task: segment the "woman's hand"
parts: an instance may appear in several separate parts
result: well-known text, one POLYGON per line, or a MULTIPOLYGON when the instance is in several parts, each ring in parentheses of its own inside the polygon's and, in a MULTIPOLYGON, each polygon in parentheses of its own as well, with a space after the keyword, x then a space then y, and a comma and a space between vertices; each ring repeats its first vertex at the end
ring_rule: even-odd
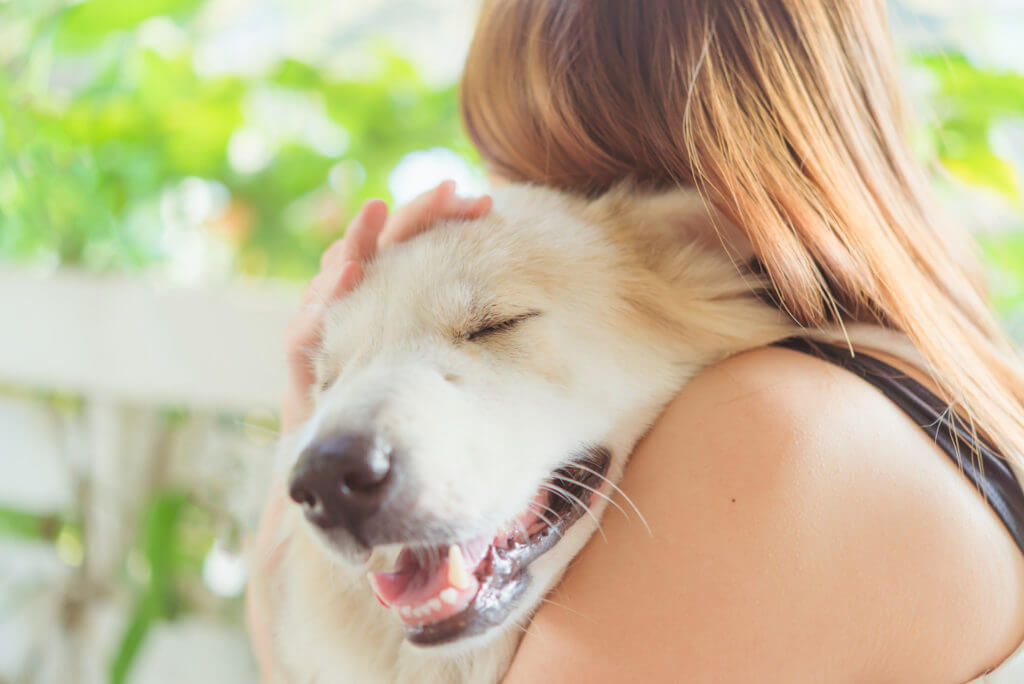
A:
MULTIPOLYGON (((288 369, 288 385, 280 403, 281 433, 289 433, 307 418, 311 410, 311 388, 315 380, 311 359, 318 343, 324 312, 330 304, 355 288, 363 276, 362 264, 373 257, 379 248, 408 239, 445 220, 478 218, 491 211, 491 197, 462 198, 455 195, 455 182, 449 180, 422 194, 389 216, 387 205, 379 199, 367 201, 348 226, 343 236, 326 250, 321 259, 321 268, 304 293, 300 310, 287 326, 284 339, 288 369)), ((268 588, 279 563, 273 541, 277 523, 286 501, 284 485, 279 481, 272 484, 257 531, 250 556, 251 574, 246 596, 247 621, 253 648, 265 681, 274 675, 275 668, 271 646, 270 625, 273 618, 268 588)))

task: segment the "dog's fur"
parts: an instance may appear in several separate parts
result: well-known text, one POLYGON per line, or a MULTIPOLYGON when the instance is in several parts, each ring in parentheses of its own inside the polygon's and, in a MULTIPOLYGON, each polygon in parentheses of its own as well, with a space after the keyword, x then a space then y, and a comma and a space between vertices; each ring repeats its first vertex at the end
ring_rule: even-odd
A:
MULTIPOLYGON (((499 189, 494 212, 478 221, 449 222, 388 250, 367 266, 364 282, 328 312, 316 369, 322 384, 313 418, 284 452, 284 466, 327 429, 353 425, 386 431, 404 447, 419 493, 403 520, 408 544, 454 542, 491 530, 524 508, 543 480, 582 448, 600 444, 612 453, 608 479, 617 482, 635 444, 681 387, 701 369, 740 351, 762 346, 798 332, 793 322, 756 294, 765 284, 726 257, 711 221, 724 223, 691 191, 651 194, 625 186, 591 202, 529 185, 499 189), (481 324, 529 313, 515 328, 482 341, 467 341, 466 335, 481 324)), ((443 646, 419 648, 406 641, 399 621, 377 603, 364 576, 368 569, 383 570, 395 555, 394 547, 378 547, 365 565, 345 539, 327 538, 304 522, 298 506, 289 506, 278 531, 282 567, 275 584, 274 640, 280 680, 293 682, 486 682, 500 679, 534 610, 593 533, 608 501, 597 495, 589 514, 576 521, 558 544, 527 567, 531 580, 506 623, 481 635, 443 646)))

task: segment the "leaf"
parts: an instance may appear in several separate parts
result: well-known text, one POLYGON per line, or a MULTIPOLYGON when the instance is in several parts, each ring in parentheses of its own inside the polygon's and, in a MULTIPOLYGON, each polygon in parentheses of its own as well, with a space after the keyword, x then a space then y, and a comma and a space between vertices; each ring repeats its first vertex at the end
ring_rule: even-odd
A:
POLYGON ((55 37, 55 45, 58 50, 69 51, 82 51, 94 47, 112 33, 134 28, 150 17, 165 15, 177 18, 186 17, 201 4, 203 0, 87 0, 69 7, 62 13, 55 37))
POLYGON ((125 681, 149 631, 156 621, 173 617, 176 611, 176 598, 174 585, 175 561, 177 554, 179 520, 188 503, 187 497, 179 492, 159 492, 147 506, 142 529, 142 549, 149 568, 149 581, 137 597, 119 646, 110 664, 110 684, 121 684, 125 681))
POLYGON ((0 537, 9 537, 34 540, 54 541, 62 524, 61 520, 58 516, 44 514, 30 513, 7 507, 0 507, 0 537))
POLYGON ((962 55, 921 55, 914 61, 931 72, 937 85, 934 97, 934 108, 938 121, 932 133, 935 151, 945 166, 957 177, 966 183, 992 189, 1020 207, 1022 190, 1017 171, 1011 163, 997 154, 991 144, 992 129, 998 124, 1009 119, 1024 119, 1024 75, 1010 71, 980 69, 962 55))

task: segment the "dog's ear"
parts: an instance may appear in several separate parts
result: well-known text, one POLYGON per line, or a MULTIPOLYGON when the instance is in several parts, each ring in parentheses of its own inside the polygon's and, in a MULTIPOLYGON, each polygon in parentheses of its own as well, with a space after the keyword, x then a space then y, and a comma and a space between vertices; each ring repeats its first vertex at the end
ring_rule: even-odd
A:
POLYGON ((752 251, 744 234, 692 189, 652 192, 630 185, 620 185, 584 208, 586 219, 605 227, 606 235, 627 250, 644 268, 624 271, 633 275, 619 281, 620 294, 636 317, 637 327, 649 335, 665 331, 668 346, 686 339, 696 357, 711 360, 780 339, 789 334, 789 320, 776 308, 765 304, 757 295, 766 285, 766 279, 749 268, 752 251))
POLYGON ((696 249, 726 256, 735 265, 749 263, 755 253, 744 233, 693 188, 684 187, 667 190, 650 190, 628 181, 612 188, 596 200, 583 206, 581 210, 586 219, 605 227, 610 237, 632 247, 650 267, 656 270, 675 255, 696 249))
POLYGON ((583 210, 588 219, 608 227, 624 239, 635 244, 647 243, 653 247, 667 248, 697 245, 716 252, 728 254, 736 263, 746 263, 753 255, 748 239, 742 231, 693 188, 681 188, 657 191, 646 189, 629 180, 614 187, 602 196, 587 204, 583 210))

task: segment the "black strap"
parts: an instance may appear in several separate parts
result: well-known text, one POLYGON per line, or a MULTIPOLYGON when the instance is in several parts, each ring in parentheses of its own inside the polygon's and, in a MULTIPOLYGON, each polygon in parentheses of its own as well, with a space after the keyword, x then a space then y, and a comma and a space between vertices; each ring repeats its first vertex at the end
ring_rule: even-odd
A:
POLYGON ((848 348, 793 336, 774 345, 814 356, 834 364, 854 373, 881 391, 929 435, 975 485, 995 511, 1006 527, 1020 549, 1024 552, 1024 492, 1008 463, 983 439, 973 436, 963 419, 933 392, 901 371, 878 359, 860 352, 853 355, 848 348))

